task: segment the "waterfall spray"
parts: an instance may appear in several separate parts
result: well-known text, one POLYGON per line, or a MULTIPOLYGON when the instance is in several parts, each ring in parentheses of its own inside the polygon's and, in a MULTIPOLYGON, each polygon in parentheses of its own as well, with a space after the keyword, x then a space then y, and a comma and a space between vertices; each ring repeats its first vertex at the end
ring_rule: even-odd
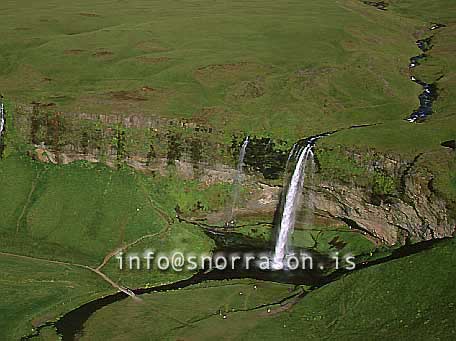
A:
POLYGON ((235 225, 235 216, 234 212, 237 206, 239 200, 240 192, 240 186, 242 181, 244 161, 245 156, 247 147, 249 142, 249 136, 247 136, 244 141, 240 149, 238 163, 236 173, 233 182, 232 202, 229 210, 225 224, 226 227, 231 227, 235 225))
MULTIPOLYGON (((309 163, 313 170, 313 145, 315 141, 315 138, 309 140, 306 146, 300 148, 297 154, 297 162, 289 184, 285 199, 284 207, 281 220, 279 233, 272 262, 272 268, 276 270, 283 269, 284 265, 284 260, 286 253, 289 239, 294 228, 296 217, 296 213, 299 207, 300 201, 300 197, 303 187, 306 174, 306 169, 309 163)), ((290 160, 292 155, 296 150, 295 146, 290 153, 290 160)))

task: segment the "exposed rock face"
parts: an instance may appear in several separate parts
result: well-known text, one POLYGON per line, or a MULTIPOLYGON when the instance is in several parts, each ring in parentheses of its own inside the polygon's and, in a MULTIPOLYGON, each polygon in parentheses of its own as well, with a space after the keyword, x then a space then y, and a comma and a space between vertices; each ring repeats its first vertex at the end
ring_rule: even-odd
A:
MULTIPOLYGON (((455 233, 456 222, 450 209, 443 197, 433 189, 434 176, 428 169, 426 156, 422 154, 417 155, 412 161, 407 161, 395 156, 369 151, 361 153, 357 151, 345 151, 346 155, 358 164, 362 164, 368 173, 385 174, 396 181, 396 189, 387 195, 379 196, 371 186, 360 186, 353 183, 346 183, 342 181, 328 181, 320 177, 320 183, 312 187, 315 193, 313 197, 316 213, 324 216, 342 220, 354 227, 359 227, 377 240, 388 244, 403 243, 408 239, 415 241, 451 236, 455 233)), ((450 160, 455 156, 449 152, 441 156, 450 160)))
MULTIPOLYGON (((217 133, 207 128, 189 123, 159 122, 152 119, 142 121, 136 116, 122 119, 122 126, 115 125, 106 117, 98 117, 95 125, 90 116, 78 117, 85 125, 76 125, 57 116, 40 116, 35 114, 30 117, 17 115, 16 126, 35 148, 34 157, 43 162, 66 164, 78 160, 104 163, 113 168, 125 164, 143 172, 153 172, 164 175, 171 170, 186 179, 196 179, 207 185, 220 182, 231 182, 236 174, 235 159, 230 151, 235 149, 237 157, 238 141, 233 140, 233 146, 228 146, 217 133)), ((330 223, 344 223, 360 229, 377 241, 388 244, 403 243, 407 240, 424 240, 454 235, 456 225, 444 200, 433 188, 433 175, 419 162, 420 154, 411 163, 385 154, 344 150, 345 155, 357 165, 361 165, 367 174, 383 173, 397 182, 395 192, 382 196, 376 194, 372 186, 345 179, 328 179, 324 172, 315 177, 315 183, 310 186, 312 202, 316 215, 330 223)), ((269 181, 277 181, 283 174, 283 165, 286 161, 287 151, 273 148, 275 144, 267 139, 259 139, 249 147, 246 163, 251 172, 245 179, 250 191, 249 200, 238 208, 237 216, 260 216, 272 218, 279 204, 281 188, 263 183, 269 181)), ((206 218, 214 223, 223 220, 223 214, 215 213, 206 218)))
MULTIPOLYGON (((391 245, 398 243, 404 244, 406 240, 419 241, 452 236, 456 228, 456 221, 451 218, 444 200, 432 191, 430 184, 432 177, 417 176, 407 176, 405 193, 401 197, 397 197, 390 201, 377 204, 372 203, 372 195, 368 189, 360 187, 354 187, 339 183, 331 182, 316 184, 310 188, 313 193, 312 198, 316 216, 328 219, 325 225, 340 221, 363 231, 375 241, 379 243, 391 245)), ((245 214, 252 209, 258 212, 272 214, 279 203, 281 188, 277 187, 263 186, 245 206, 239 210, 239 214, 245 214), (263 201, 268 198, 267 202, 263 201)))
MULTIPOLYGON (((384 157, 375 157, 373 163, 369 167, 380 169, 401 179, 401 193, 380 201, 374 200, 372 189, 336 181, 326 181, 321 179, 311 187, 313 204, 317 216, 346 223, 351 226, 360 229, 378 242, 388 244, 403 243, 408 239, 417 241, 454 235, 456 223, 451 217, 445 202, 432 188, 433 175, 414 165, 384 157)), ((258 182, 261 176, 249 175, 245 180, 255 189, 251 192, 250 199, 235 212, 239 216, 266 215, 272 217, 279 204, 281 188, 258 182)), ((231 182, 237 172, 234 168, 220 163, 214 164, 200 163, 196 165, 190 161, 176 160, 174 168, 179 177, 197 179, 207 185, 222 182, 231 182)), ((36 157, 43 162, 60 163, 66 164, 78 160, 86 160, 92 162, 101 162, 96 156, 77 152, 57 153, 42 146, 36 146, 36 157)), ((166 174, 169 165, 166 158, 156 159, 148 165, 147 159, 130 157, 125 160, 126 164, 140 171, 166 174)), ((223 214, 215 213, 208 217, 209 223, 216 223, 223 220, 223 214)), ((116 155, 113 154, 102 162, 112 167, 116 167, 116 155)))
POLYGON ((429 178, 419 177, 407 177, 406 182, 406 189, 402 198, 395 198, 392 202, 375 205, 371 202, 371 195, 366 189, 349 187, 339 184, 322 184, 315 187, 314 204, 317 213, 330 217, 349 221, 368 231, 371 235, 388 244, 402 243, 408 238, 415 240, 425 240, 453 235, 456 226, 455 221, 451 220, 444 201, 429 189, 429 178))
MULTIPOLYGON (((350 158, 357 160, 363 160, 364 166, 369 172, 381 172, 397 180, 398 188, 394 193, 382 197, 376 194, 371 186, 362 186, 340 180, 328 180, 319 174, 315 183, 308 188, 312 193, 309 197, 312 202, 317 217, 343 222, 354 228, 359 229, 378 242, 387 244, 404 243, 408 240, 418 241, 451 236, 456 232, 456 222, 450 209, 442 196, 433 189, 434 176, 425 167, 426 163, 421 154, 409 162, 387 155, 370 152, 362 154, 351 151, 346 151, 350 158)), ((277 208, 279 195, 281 189, 277 187, 267 187, 268 195, 276 200, 275 204, 277 208), (272 191, 276 192, 273 196, 269 195, 272 191)), ((271 205, 270 201, 263 209, 268 210, 271 205)), ((257 204, 261 207, 261 201, 257 199, 257 204)), ((246 206, 253 206, 249 201, 246 206)))
MULTIPOLYGON (((197 179, 207 185, 224 182, 231 182, 236 174, 236 169, 220 163, 200 163, 196 165, 190 161, 180 160, 174 160, 173 170, 181 177, 185 179, 197 179)), ((74 150, 72 151, 56 151, 43 145, 36 145, 33 157, 40 161, 45 163, 62 164, 68 164, 77 161, 86 161, 94 163, 101 162, 112 168, 116 168, 119 164, 115 154, 105 155, 102 160, 99 156, 92 154, 74 150)), ((165 175, 170 171, 169 164, 169 160, 165 158, 155 158, 152 162, 148 162, 146 158, 142 158, 138 156, 132 156, 124 159, 125 164, 139 171, 146 173, 156 172, 161 175, 165 175)))

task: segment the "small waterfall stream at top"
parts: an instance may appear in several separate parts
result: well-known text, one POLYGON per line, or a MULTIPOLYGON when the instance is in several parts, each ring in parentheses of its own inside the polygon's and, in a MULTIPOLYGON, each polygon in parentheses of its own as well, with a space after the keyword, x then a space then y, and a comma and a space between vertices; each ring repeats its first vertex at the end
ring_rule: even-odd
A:
POLYGON ((284 268, 284 261, 288 248, 288 244, 295 225, 297 212, 300 206, 300 200, 306 176, 310 167, 310 173, 313 173, 314 169, 314 159, 313 148, 316 138, 309 139, 304 147, 299 147, 295 145, 292 150, 289 157, 288 162, 291 162, 295 153, 296 155, 297 162, 284 197, 284 205, 280 225, 279 234, 276 242, 275 249, 272 261, 271 268, 275 270, 279 270, 284 268))
POLYGON ((0 101, 0 138, 2 137, 4 129, 5 123, 5 114, 4 105, 2 101, 0 101))
POLYGON ((4 105, 2 99, 3 99, 3 95, 0 99, 0 160, 3 156, 3 154, 5 146, 4 142, 5 122, 5 110, 4 105))
POLYGON ((244 141, 240 149, 237 168, 235 176, 233 180, 233 185, 232 200, 231 205, 228 209, 227 217, 225 223, 225 227, 233 227, 235 224, 235 210, 237 206, 239 200, 240 192, 240 186, 242 181, 243 175, 244 158, 245 158, 246 151, 249 141, 249 136, 247 136, 244 141))

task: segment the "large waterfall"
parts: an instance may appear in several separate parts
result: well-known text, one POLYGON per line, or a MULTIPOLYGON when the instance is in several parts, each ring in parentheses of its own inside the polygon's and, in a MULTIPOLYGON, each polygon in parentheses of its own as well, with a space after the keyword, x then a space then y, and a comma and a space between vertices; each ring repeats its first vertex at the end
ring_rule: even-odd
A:
MULTIPOLYGON (((315 138, 309 140, 305 146, 300 148, 297 154, 297 162, 286 193, 283 211, 280 224, 279 234, 276 242, 275 251, 272 262, 272 268, 276 270, 283 269, 284 267, 284 259, 286 255, 287 245, 295 224, 297 211, 300 205, 300 197, 303 189, 304 181, 306 177, 306 169, 308 170, 309 164, 313 168, 314 157, 313 152, 313 147, 315 140, 315 138)), ((291 161, 297 147, 295 146, 290 154, 289 161, 291 161)))
POLYGON ((232 199, 231 206, 227 209, 229 209, 226 220, 225 226, 229 227, 235 225, 235 214, 234 212, 237 206, 239 200, 240 192, 240 186, 242 181, 243 175, 244 158, 245 158, 246 151, 249 141, 249 136, 247 136, 244 141, 241 147, 239 154, 237 169, 235 176, 233 180, 233 186, 232 199))

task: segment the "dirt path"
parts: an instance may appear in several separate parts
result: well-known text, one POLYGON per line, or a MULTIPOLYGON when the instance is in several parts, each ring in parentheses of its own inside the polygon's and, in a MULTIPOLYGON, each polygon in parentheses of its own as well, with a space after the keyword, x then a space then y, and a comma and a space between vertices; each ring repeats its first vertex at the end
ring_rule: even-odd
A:
POLYGON ((20 224, 30 203, 33 193, 34 193, 39 180, 39 178, 42 172, 40 171, 39 170, 33 182, 26 201, 21 212, 21 213, 16 222, 16 233, 18 233, 19 232, 20 224))
POLYGON ((29 256, 21 255, 10 253, 0 252, 0 256, 14 257, 28 260, 39 261, 60 265, 65 266, 69 266, 82 268, 93 272, 99 276, 117 290, 123 292, 128 295, 135 299, 140 300, 130 289, 121 286, 115 282, 106 275, 97 269, 95 269, 86 265, 75 263, 64 262, 29 256))
POLYGON ((141 180, 137 182, 140 188, 141 188, 148 200, 151 207, 163 220, 166 225, 161 231, 151 234, 144 235, 133 241, 127 244, 121 246, 108 253, 104 258, 102 262, 96 269, 96 270, 100 271, 114 256, 121 252, 123 252, 140 242, 146 239, 156 237, 163 234, 167 233, 171 227, 174 223, 174 218, 170 217, 168 213, 159 207, 157 203, 155 202, 147 191, 144 185, 141 180))
POLYGON ((168 232, 171 227, 171 225, 167 225, 164 229, 160 231, 155 233, 142 236, 134 241, 130 243, 120 247, 112 251, 106 255, 103 261, 95 270, 99 271, 100 270, 109 262, 111 258, 112 258, 119 253, 124 251, 138 243, 146 239, 158 236, 167 232, 168 232))

